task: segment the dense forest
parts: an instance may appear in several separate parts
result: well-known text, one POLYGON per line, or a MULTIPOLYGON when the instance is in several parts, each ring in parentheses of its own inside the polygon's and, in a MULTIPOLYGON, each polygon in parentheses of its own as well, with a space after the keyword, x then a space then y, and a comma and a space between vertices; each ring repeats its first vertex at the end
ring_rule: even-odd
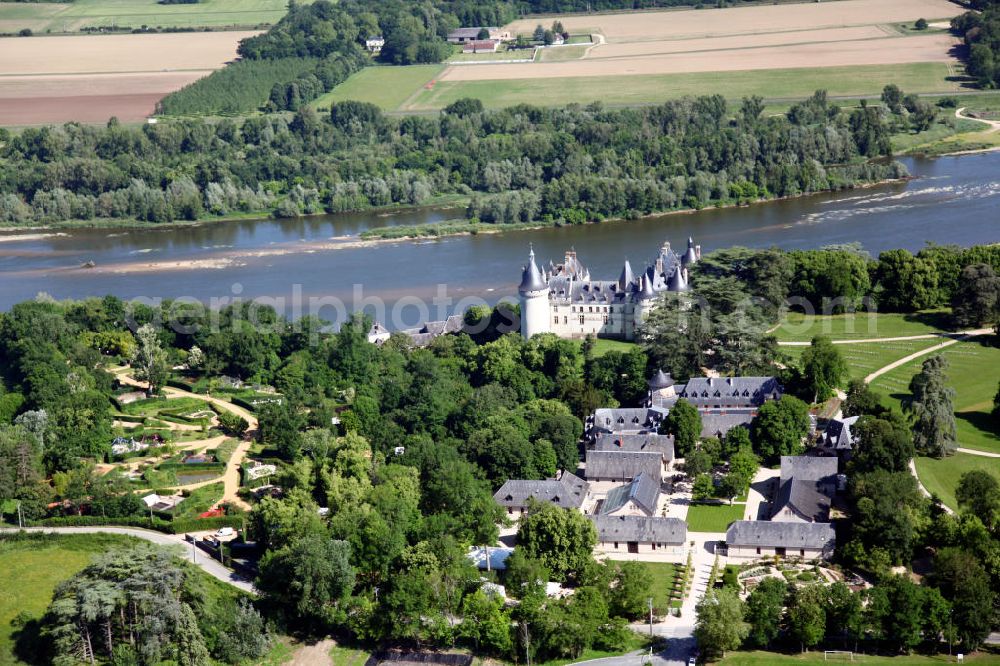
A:
MULTIPOLYGON (((666 296, 653 311, 642 346, 595 356, 593 344, 544 335, 525 341, 516 331, 517 307, 470 310, 465 317, 479 332, 438 337, 428 348, 413 348, 402 334, 377 347, 366 340, 370 322, 359 315, 329 335, 314 318, 288 322, 268 307, 232 306, 217 314, 195 304, 165 303, 157 309, 112 298, 58 303, 40 297, 0 314, 0 503, 16 499, 29 520, 69 512, 63 520, 136 521, 147 512, 122 478, 95 474, 92 464, 105 458, 115 429, 109 407, 118 387, 103 367, 133 358, 136 346, 149 346, 163 377, 175 366, 192 365, 205 377, 228 375, 275 386, 284 402, 257 408, 263 454, 281 466, 273 482, 283 493, 255 501, 246 526, 261 550, 259 611, 280 627, 380 644, 459 645, 507 659, 575 658, 588 648, 619 649, 630 645, 624 623, 644 617, 649 579, 640 567, 593 562, 594 530, 583 515, 549 505, 537 508, 519 525, 519 548, 501 582, 521 604, 512 609, 485 593, 464 552, 470 544, 494 543, 502 514, 490 494, 508 478, 543 478, 578 465, 584 417, 597 407, 639 404, 652 369, 668 366, 681 379, 708 367, 721 372, 778 373, 788 393, 723 439, 689 442, 687 473, 728 463, 752 474, 760 462, 799 452, 808 429, 807 402, 823 398, 847 376, 835 346, 819 337, 797 365, 782 356, 767 330, 788 298, 849 308, 867 301, 886 311, 951 304, 956 327, 996 323, 1000 317, 1000 249, 931 247, 916 255, 896 250, 872 259, 852 247, 808 251, 727 249, 704 256, 693 276, 695 306, 716 309, 683 347, 669 321, 683 308, 666 296), (568 599, 548 599, 536 581, 556 580, 576 590, 568 599)), ((830 603, 854 618, 818 622, 813 597, 770 603, 768 613, 747 620, 761 631, 743 636, 748 645, 845 640, 892 651, 936 643, 942 612, 953 609, 954 639, 971 649, 988 633, 1000 573, 996 519, 1000 490, 981 487, 990 480, 971 476, 957 495, 964 512, 954 517, 920 495, 905 465, 914 454, 945 455, 937 440, 953 414, 890 410, 863 384, 850 385, 844 412, 862 417, 858 450, 848 470, 851 523, 838 538, 842 562, 870 573, 879 583, 872 590, 830 603), (934 567, 924 587, 893 579, 890 567, 928 554, 934 567), (809 633, 781 629, 783 608, 798 619, 800 602, 813 619, 809 633)), ((150 635, 150 647, 115 647, 150 608, 96 582, 121 560, 111 555, 62 586, 38 630, 60 656, 121 651, 146 664, 173 655, 181 644, 198 664, 209 655, 234 664, 259 647, 261 617, 244 606, 223 636, 205 633, 205 613, 181 587, 181 575, 168 566, 151 578, 152 555, 134 562, 136 579, 171 590, 169 612, 182 620, 172 632, 150 635), (94 588, 107 595, 112 613, 91 612, 94 588)), ((946 366, 931 358, 910 385, 916 399, 933 404, 931 392, 945 385, 946 366)))
POLYGON ((211 123, 189 120, 130 128, 114 122, 103 128, 75 124, 29 129, 6 137, 0 150, 0 224, 35 225, 78 219, 192 220, 238 212, 270 212, 278 216, 358 210, 395 204, 420 205, 439 195, 472 196, 467 216, 488 223, 536 221, 579 222, 841 189, 907 175, 900 163, 873 159, 889 153, 889 114, 875 104, 846 112, 829 103, 821 91, 783 116, 764 116, 760 98, 747 98, 734 110, 719 96, 677 100, 644 109, 607 110, 598 105, 546 109, 524 106, 488 112, 475 100, 460 100, 436 117, 386 117, 373 105, 344 101, 322 116, 304 107, 289 120, 277 114, 211 123))
POLYGON ((987 88, 993 88, 1000 84, 1000 5, 994 0, 982 0, 971 4, 977 11, 970 11, 951 19, 952 30, 962 36, 969 50, 967 57, 967 70, 970 75, 976 78, 980 86, 987 88))

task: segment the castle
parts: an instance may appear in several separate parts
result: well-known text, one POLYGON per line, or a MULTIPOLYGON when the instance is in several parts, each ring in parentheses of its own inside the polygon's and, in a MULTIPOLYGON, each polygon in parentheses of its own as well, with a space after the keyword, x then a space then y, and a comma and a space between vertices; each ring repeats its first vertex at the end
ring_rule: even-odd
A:
POLYGON ((592 280, 589 272, 577 258, 575 251, 567 251, 562 264, 550 264, 547 270, 538 269, 533 250, 529 253, 529 262, 523 269, 519 292, 521 308, 521 333, 527 339, 538 333, 553 333, 561 337, 581 338, 591 334, 598 337, 634 340, 639 326, 652 307, 656 297, 665 292, 683 292, 689 289, 689 268, 701 258, 701 248, 689 237, 687 249, 680 257, 671 249, 669 241, 663 244, 653 262, 636 277, 627 259, 617 280, 592 280))

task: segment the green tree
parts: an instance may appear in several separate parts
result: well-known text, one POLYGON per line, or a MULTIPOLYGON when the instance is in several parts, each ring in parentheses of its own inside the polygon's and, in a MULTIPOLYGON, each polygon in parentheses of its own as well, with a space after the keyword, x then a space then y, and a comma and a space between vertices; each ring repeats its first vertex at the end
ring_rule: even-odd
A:
POLYGON ((991 631, 996 615, 995 607, 997 593, 978 558, 964 549, 951 547, 942 549, 935 555, 930 581, 952 605, 953 611, 952 617, 957 635, 964 647, 970 650, 976 649, 991 631))
POLYGON ((847 397, 843 404, 843 412, 846 417, 869 415, 878 416, 886 411, 881 401, 880 395, 861 379, 851 379, 848 385, 847 397))
POLYGON ((715 494, 715 487, 711 475, 703 473, 696 477, 692 486, 692 497, 696 500, 704 500, 712 498, 715 494))
POLYGON ((891 113, 899 115, 902 111, 902 103, 903 93, 897 85, 893 84, 887 84, 883 89, 880 100, 884 103, 891 113))
POLYGON ((823 639, 826 633, 826 609, 825 588, 821 585, 811 585, 803 587, 796 588, 791 595, 788 611, 788 625, 790 634, 800 645, 803 651, 816 645, 823 639))
POLYGON ((469 642, 474 650, 504 657, 510 654, 513 645, 510 613, 504 607, 503 599, 496 596, 487 596, 481 589, 466 596, 462 605, 463 620, 458 629, 460 637, 469 642))
POLYGON ((826 336, 817 336, 812 339, 810 347, 802 354, 802 365, 803 373, 814 403, 827 399, 842 382, 849 372, 846 362, 834 344, 826 336))
POLYGON ((767 648, 779 634, 788 590, 788 585, 783 581, 776 578, 765 578, 755 587, 746 600, 745 605, 745 619, 750 628, 747 637, 749 645, 760 648, 767 648))
POLYGON ((957 287, 952 298, 952 311, 956 326, 961 328, 978 327, 996 323, 1000 312, 1000 278, 989 264, 981 263, 967 266, 961 272, 957 287))
POLYGON ((692 478, 700 476, 710 472, 713 466, 713 462, 710 454, 701 448, 695 448, 689 452, 685 458, 684 469, 686 474, 692 478))
POLYGON ((748 635, 750 627, 744 620, 743 604, 735 591, 726 589, 720 590, 708 590, 696 608, 697 619, 694 634, 700 648, 706 656, 725 656, 726 651, 737 649, 748 635))
POLYGON ((149 324, 144 324, 135 331, 136 343, 131 361, 137 379, 148 382, 146 393, 148 397, 154 395, 166 380, 168 370, 166 353, 161 346, 156 328, 149 324))
POLYGON ((669 411, 661 426, 661 432, 673 436, 677 457, 684 457, 693 450, 700 437, 702 426, 701 416, 696 407, 684 398, 680 398, 669 411))
POLYGON ((870 416, 863 416, 852 428, 852 435, 856 438, 851 463, 851 469, 856 472, 867 472, 879 469, 896 472, 905 471, 914 455, 914 449, 911 432, 904 422, 890 411, 884 419, 870 416))
POLYGON ((1000 483, 994 475, 985 470, 972 470, 962 474, 955 492, 955 496, 960 507, 978 517, 986 527, 991 529, 1000 524, 1000 483))
POLYGON ((527 515, 521 518, 516 541, 527 557, 539 560, 551 573, 556 580, 575 580, 592 560, 592 552, 597 540, 596 530, 592 522, 578 512, 563 509, 551 504, 534 503, 529 507, 527 515))
POLYGON ((765 462, 772 464, 776 462, 784 455, 794 455, 802 449, 802 440, 808 434, 810 425, 808 413, 809 409, 807 403, 785 394, 778 401, 769 401, 762 405, 751 424, 751 430, 755 451, 765 462))
POLYGON ((918 453, 938 458, 942 458, 953 453, 957 446, 956 426, 952 399, 955 391, 948 386, 948 362, 943 355, 937 354, 923 361, 921 372, 913 377, 909 385, 910 396, 904 401, 904 408, 913 418, 913 442, 918 453))
POLYGON ((623 562, 617 565, 609 600, 609 613, 613 616, 622 617, 633 621, 646 617, 648 613, 647 599, 654 582, 651 573, 644 563, 636 562, 623 562))
POLYGON ((334 540, 320 532, 310 532, 275 551, 268 551, 261 560, 256 586, 264 597, 306 622, 329 622, 333 617, 338 605, 352 592, 355 579, 355 570, 351 563, 351 547, 347 542, 334 540))

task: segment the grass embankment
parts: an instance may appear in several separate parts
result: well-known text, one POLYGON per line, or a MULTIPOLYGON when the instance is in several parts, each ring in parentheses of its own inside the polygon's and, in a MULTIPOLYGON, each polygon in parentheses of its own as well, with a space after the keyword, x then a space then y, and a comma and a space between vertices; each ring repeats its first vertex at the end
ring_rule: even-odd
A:
POLYGON ((411 225, 379 228, 367 230, 358 235, 363 240, 387 240, 420 238, 497 233, 508 231, 527 230, 552 227, 554 225, 541 222, 497 224, 487 224, 462 220, 411 225))
MULTIPOLYGON (((956 416, 958 440, 961 447, 1000 453, 1000 427, 991 414, 1000 371, 1000 347, 992 346, 988 337, 983 337, 954 344, 942 350, 942 354, 949 362, 949 384, 955 391, 953 402, 956 416)), ((923 356, 903 365, 875 379, 871 385, 887 396, 888 404, 898 407, 902 399, 909 395, 908 386, 913 376, 919 372, 922 362, 929 356, 923 356)), ((993 459, 994 464, 1000 467, 1000 461, 993 459)))
POLYGON ((712 532, 716 533, 725 532, 731 522, 743 519, 746 508, 746 504, 692 504, 688 510, 686 521, 690 532, 712 532))
POLYGON ((94 556, 113 547, 140 543, 137 539, 120 535, 94 534, 83 534, 70 536, 21 537, 15 538, 0 536, 0 588, 3 592, 0 596, 0 664, 22 663, 15 658, 12 620, 22 612, 34 619, 41 617, 51 600, 54 589, 62 581, 84 568, 94 556))
MULTIPOLYGON (((75 0, 69 3, 0 3, 0 26, 6 32, 15 32, 23 28, 31 28, 34 32, 75 33, 82 28, 114 26, 136 28, 147 26, 154 28, 211 28, 256 27, 275 23, 287 13, 287 3, 283 0, 203 0, 190 4, 160 4, 147 0, 75 0)), ((305 5, 312 0, 304 0, 305 5)))

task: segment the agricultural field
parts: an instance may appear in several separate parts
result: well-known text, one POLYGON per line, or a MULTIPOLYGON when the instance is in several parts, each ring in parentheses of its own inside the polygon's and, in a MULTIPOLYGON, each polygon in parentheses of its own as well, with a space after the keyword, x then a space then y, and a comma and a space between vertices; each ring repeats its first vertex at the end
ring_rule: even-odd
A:
POLYGON ((365 68, 331 91, 316 99, 311 105, 318 109, 328 109, 333 102, 352 100, 369 102, 387 110, 399 108, 413 95, 423 87, 432 83, 444 68, 440 65, 415 65, 395 67, 388 66, 365 68))
MULTIPOLYGON (((380 104, 387 111, 420 113, 438 110, 463 97, 476 97, 492 108, 527 103, 545 105, 600 102, 615 106, 651 104, 686 95, 721 94, 731 99, 758 93, 771 101, 798 99, 824 88, 833 97, 877 96, 884 85, 892 81, 908 92, 947 93, 962 90, 961 66, 950 53, 957 40, 943 31, 914 31, 900 27, 919 18, 942 21, 960 12, 959 6, 940 0, 842 0, 836 3, 803 3, 717 9, 660 11, 559 17, 566 29, 576 36, 593 34, 594 44, 542 48, 533 62, 500 64, 481 67, 463 65, 446 67, 431 83, 424 79, 386 100, 379 91, 392 85, 386 72, 357 74, 368 84, 349 91, 355 98, 380 104)), ((549 19, 529 18, 506 26, 514 33, 528 33, 549 19)))
POLYGON ((287 3, 283 0, 204 0, 191 4, 160 4, 154 0, 76 0, 70 3, 28 3, 0 2, 0 32, 13 33, 27 28, 37 33, 75 33, 85 28, 108 27, 203 28, 261 27, 277 22, 287 12, 287 3))
MULTIPOLYGON (((1000 453, 1000 430, 990 413, 1000 377, 1000 348, 991 346, 980 340, 971 340, 957 343, 944 349, 941 353, 949 361, 949 383, 955 390, 953 401, 956 414, 958 438, 960 447, 1000 453)), ((890 397, 890 402, 895 405, 908 394, 908 386, 912 376, 920 371, 921 364, 926 357, 921 357, 899 367, 875 379, 871 386, 890 397)), ((1000 461, 993 459, 993 464, 1000 467, 1000 461)))
POLYGON ((156 102, 165 95, 221 67, 235 57, 239 40, 257 33, 236 31, 190 33, 45 37, 0 39, 0 125, 32 125, 72 121, 103 122, 114 115, 123 121, 140 121, 152 113, 156 102))

